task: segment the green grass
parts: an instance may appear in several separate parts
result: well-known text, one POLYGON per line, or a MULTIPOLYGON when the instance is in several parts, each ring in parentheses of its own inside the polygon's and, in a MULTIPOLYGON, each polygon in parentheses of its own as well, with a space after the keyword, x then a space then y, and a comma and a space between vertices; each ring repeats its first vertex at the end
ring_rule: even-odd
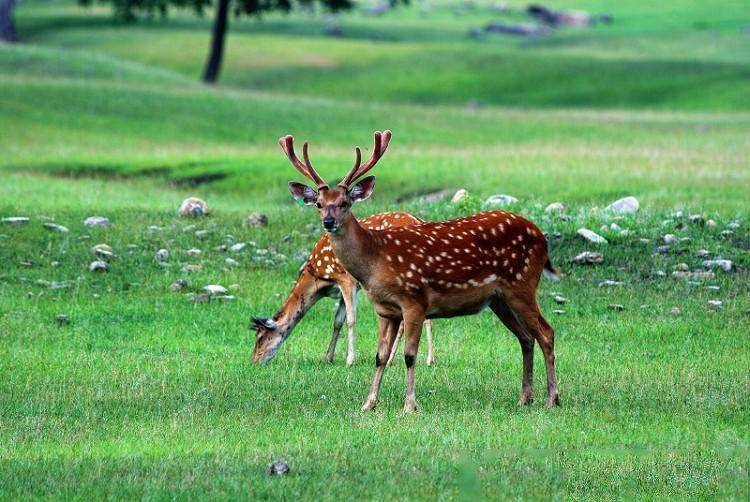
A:
POLYGON ((437 2, 427 14, 419 3, 376 19, 357 13, 342 16, 346 39, 324 38, 322 16, 271 16, 262 22, 232 21, 224 83, 213 89, 197 84, 210 22, 182 13, 128 27, 112 23, 107 9, 82 10, 68 2, 26 1, 18 9, 18 24, 28 44, 0 47, 0 216, 27 215, 33 220, 23 227, 0 226, 0 498, 406 498, 745 499, 748 494, 750 330, 750 192, 747 34, 748 14, 741 1, 717 7, 687 0, 649 7, 635 1, 558 3, 615 15, 615 24, 588 30, 565 30, 545 40, 466 39, 468 29, 499 18, 483 5, 455 16, 456 4, 437 2), (274 142, 287 131, 311 140, 312 160, 325 176, 338 177, 351 165, 355 143, 369 148, 371 130, 392 127, 392 147, 375 172, 379 182, 373 198, 355 209, 358 215, 403 208, 430 220, 480 211, 485 196, 506 192, 521 199, 513 208, 560 237, 551 240, 552 260, 566 274, 562 283, 540 283, 539 304, 556 330, 561 409, 545 409, 544 361, 536 354, 535 405, 516 408, 521 368, 519 345, 491 314, 435 322, 436 367, 417 366, 419 413, 403 417, 404 367, 398 362, 386 372, 379 408, 373 413, 359 412, 373 369, 375 318, 365 295, 360 295, 356 365, 348 369, 340 348, 335 365, 323 364, 335 303, 324 299, 309 313, 270 365, 251 365, 250 316, 275 312, 297 277, 298 259, 320 235, 315 211, 293 205, 285 181, 298 178, 274 142), (733 260, 737 270, 694 283, 670 276, 679 262, 701 269, 696 249, 733 260), (237 285, 235 302, 196 304, 168 289, 177 278, 187 278, 191 293, 210 283, 237 285), (578 251, 597 249, 575 235, 580 225, 602 232, 610 241, 601 266, 578 266, 569 261, 578 251), (176 218, 176 208, 186 195, 204 196, 215 211, 210 218, 188 221, 176 218), (104 275, 88 272, 92 246, 104 241, 118 254, 104 275), (618 197, 633 194, 643 204, 640 213, 617 219, 600 208, 618 197), (419 194, 468 187, 472 197, 460 204, 421 201, 419 194), (218 245, 236 241, 256 243, 228 269, 218 245), (689 238, 682 254, 652 252, 666 232, 689 238), (276 457, 289 460, 293 472, 286 478, 267 478, 264 467, 276 457), (269 227, 244 229, 243 216, 254 209, 269 215, 269 227), (109 229, 87 229, 81 222, 93 213, 109 216, 109 229), (544 206, 558 200, 566 203, 568 220, 546 215, 544 206), (173 252, 168 267, 156 266, 153 253, 164 246, 173 252), (691 224, 686 217, 695 212, 717 221, 716 228, 691 224), (553 314, 552 291, 569 298, 562 315, 553 314), (51 219, 71 228, 68 234, 49 232, 41 224, 51 219), (632 233, 626 237, 600 227, 615 222, 632 233), (203 265, 197 274, 180 271, 185 262, 203 265), (597 287, 605 278, 625 282, 618 288, 597 287), (70 288, 52 291, 44 281, 66 282, 70 288), (71 325, 56 327, 55 315, 68 314, 71 325), (272 260, 255 250, 272 248, 282 256, 272 260), (706 306, 713 298, 725 303, 717 313, 706 306), (486 105, 478 110, 463 105, 473 99, 486 105), (198 258, 184 253, 194 246, 204 251, 198 258))

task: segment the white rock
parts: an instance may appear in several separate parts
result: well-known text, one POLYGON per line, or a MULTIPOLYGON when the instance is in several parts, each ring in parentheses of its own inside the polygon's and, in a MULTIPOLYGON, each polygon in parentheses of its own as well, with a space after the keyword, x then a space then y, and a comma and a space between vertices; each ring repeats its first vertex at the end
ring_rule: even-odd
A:
POLYGON ((211 295, 224 295, 228 293, 228 290, 224 287, 220 285, 210 284, 212 285, 207 285, 202 288, 207 293, 211 295))
POLYGON ((47 229, 63 233, 65 233, 70 232, 68 228, 62 225, 54 223, 48 222, 47 222, 42 225, 47 229))
POLYGON ((733 267, 733 262, 729 260, 723 259, 717 259, 713 260, 704 260, 702 264, 704 268, 713 268, 718 267, 726 272, 730 272, 733 267))
POLYGON ((719 310, 723 308, 723 304, 721 301, 717 300, 710 300, 709 299, 708 304, 709 309, 714 310, 719 310))
POLYGON ((245 219, 243 223, 244 227, 253 227, 264 226, 268 225, 268 217, 264 214, 256 211, 249 214, 245 219))
POLYGON ((230 257, 227 257, 225 260, 225 264, 228 266, 232 267, 237 265, 240 263, 237 261, 230 257))
POLYGON ((89 268, 90 271, 106 271, 108 267, 107 263, 105 261, 101 260, 97 260, 90 263, 89 268))
POLYGON ((706 221, 705 224, 707 227, 716 227, 717 225, 716 221, 712 219, 710 219, 706 221))
POLYGON ((91 248, 92 254, 95 256, 103 258, 110 258, 114 257, 114 252, 111 246, 104 244, 97 244, 91 248))
POLYGON ((609 287, 620 286, 624 284, 624 283, 620 281, 608 280, 603 280, 605 281, 601 281, 598 285, 600 287, 609 287))
POLYGON ((580 228, 577 230, 577 234, 585 239, 590 242, 598 244, 606 244, 609 242, 605 238, 588 229, 584 228, 580 228))
POLYGON ((460 190, 456 191, 451 200, 454 204, 461 201, 465 199, 468 195, 468 193, 466 189, 458 189, 460 190))
POLYGON ((189 197, 183 201, 178 211, 180 216, 185 217, 198 217, 210 214, 211 211, 206 202, 201 199, 194 197, 189 197))
POLYGON ((602 263, 604 259, 603 254, 596 252, 585 251, 575 256, 571 261, 575 263, 582 264, 595 264, 602 263))
POLYGON ((11 225, 22 225, 27 223, 31 220, 27 217, 4 217, 1 222, 11 225))
POLYGON ((679 242, 679 240, 675 235, 671 234, 665 234, 663 237, 663 242, 666 244, 673 244, 679 242))
POLYGON ((105 227, 103 228, 109 227, 110 223, 109 219, 107 217, 99 216, 93 216, 87 217, 84 221, 84 225, 87 227, 105 227))
POLYGON ((158 250, 155 254, 155 258, 157 262, 166 262, 169 258, 169 251, 163 248, 158 250))
POLYGON ((565 207, 563 203, 559 202, 554 202, 550 204, 545 208, 545 212, 550 213, 562 214, 565 210, 565 207))
POLYGON ((233 252, 240 252, 244 250, 247 246, 247 244, 243 242, 239 242, 231 246, 230 249, 233 252))
POLYGON ((196 248, 191 248, 186 251, 186 254, 189 256, 196 256, 201 254, 202 252, 200 249, 196 248))
POLYGON ((629 196, 617 200, 608 206, 607 205, 606 209, 619 214, 624 214, 633 213, 638 211, 640 206, 638 201, 634 196, 629 196))
POLYGON ((497 194, 489 197, 485 200, 485 204, 489 205, 498 206, 504 206, 516 203, 518 202, 518 199, 510 195, 504 194, 497 194))

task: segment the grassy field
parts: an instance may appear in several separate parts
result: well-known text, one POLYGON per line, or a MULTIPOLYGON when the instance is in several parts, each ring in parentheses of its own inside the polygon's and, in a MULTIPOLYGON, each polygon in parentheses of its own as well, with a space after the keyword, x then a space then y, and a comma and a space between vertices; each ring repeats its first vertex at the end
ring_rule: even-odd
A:
POLYGON ((271 16, 263 21, 232 21, 223 85, 208 89, 197 84, 210 23, 183 12, 129 27, 112 23, 108 8, 81 9, 69 2, 25 1, 16 16, 25 44, 0 47, 0 216, 29 216, 27 225, 0 227, 0 497, 257 498, 433 498, 743 499, 748 496, 750 334, 750 53, 745 2, 726 2, 721 8, 683 0, 648 8, 640 2, 553 2, 615 16, 613 25, 563 31, 535 41, 501 38, 469 39, 467 31, 494 20, 526 21, 518 11, 501 16, 483 4, 418 3, 376 19, 357 12, 340 17, 345 38, 324 37, 324 15, 271 16), (400 208, 433 220, 483 210, 486 196, 508 192, 521 200, 512 207, 552 233, 551 258, 566 275, 562 282, 540 284, 541 308, 556 330, 562 408, 544 407, 543 359, 536 354, 536 403, 520 410, 516 405, 521 369, 519 345, 491 314, 435 322, 436 367, 417 366, 419 414, 401 415, 405 369, 399 362, 386 372, 378 410, 359 412, 373 369, 375 319, 370 305, 361 294, 356 365, 346 368, 341 347, 333 366, 323 363, 335 304, 325 299, 311 311, 268 366, 251 365, 250 316, 274 313, 293 284, 302 257, 319 236, 317 215, 292 203, 285 182, 297 178, 275 143, 287 131, 310 140, 313 160, 325 176, 341 176, 353 160, 353 145, 369 146, 372 129, 393 128, 392 148, 378 168, 376 195, 355 209, 359 215, 400 208), (699 270, 698 249, 734 261, 734 271, 698 281, 671 276, 680 263, 699 270), (197 304, 169 287, 183 277, 194 294, 207 284, 231 285, 236 302, 197 304), (176 217, 176 208, 186 195, 202 196, 215 209, 212 217, 188 221, 176 217), (117 254, 105 274, 88 272, 93 244, 109 243, 117 254), (623 195, 636 195, 643 208, 633 216, 617 217, 600 208, 623 195), (466 187, 472 195, 463 203, 423 200, 425 193, 466 187), (569 263, 580 250, 603 251, 606 261, 595 267, 569 263), (285 478, 268 478, 264 467, 278 457, 289 461, 293 472, 285 478), (581 225, 602 233, 611 243, 597 248, 575 235, 581 225), (245 229, 242 218, 254 209, 268 214, 268 227, 245 229), (661 255, 653 252, 667 232, 688 239, 661 255), (85 228, 82 221, 93 214, 111 218, 111 228, 85 228), (544 212, 552 201, 565 202, 567 220, 544 212), (254 243, 235 255, 216 247, 235 242, 254 243), (159 247, 172 251, 166 267, 153 260, 159 247), (716 220, 716 227, 690 223, 690 213, 716 220), (42 227, 51 220, 71 230, 62 234, 42 227), (562 293, 569 302, 557 306, 550 293, 562 293), (614 222, 631 233, 599 229, 614 222), (200 272, 182 272, 186 263, 201 264, 200 272), (724 302, 719 312, 708 309, 709 299, 724 302), (69 316, 69 326, 54 323, 58 314, 69 316), (617 287, 598 287, 606 279, 623 282, 617 287), (240 263, 227 268, 227 255, 240 263))

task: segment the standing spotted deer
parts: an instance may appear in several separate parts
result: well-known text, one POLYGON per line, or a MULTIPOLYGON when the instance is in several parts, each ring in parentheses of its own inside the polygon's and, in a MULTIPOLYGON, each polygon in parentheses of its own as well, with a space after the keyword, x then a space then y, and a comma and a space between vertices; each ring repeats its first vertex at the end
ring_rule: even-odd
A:
POLYGON ((367 199, 374 189, 374 176, 361 178, 374 167, 387 149, 391 136, 391 131, 374 132, 374 148, 369 160, 362 165, 361 151, 357 147, 355 164, 339 184, 332 188, 321 178, 310 163, 306 142, 303 147, 304 163, 297 158, 293 148, 293 136, 286 136, 278 140, 286 155, 298 171, 316 184, 316 189, 294 182, 289 184, 293 196, 306 204, 317 207, 336 256, 368 293, 379 319, 379 343, 375 361, 376 367, 369 394, 363 405, 363 411, 372 409, 376 406, 381 380, 399 323, 403 323, 405 344, 404 353, 407 375, 404 412, 415 411, 417 407, 414 365, 424 319, 470 315, 489 307, 519 340, 523 358, 523 373, 519 404, 527 404, 533 400, 532 379, 534 341, 540 344, 545 359, 547 374, 548 405, 559 405, 555 373, 554 332, 540 312, 536 298, 536 289, 542 273, 558 278, 548 256, 546 238, 534 224, 515 214, 504 211, 488 211, 448 221, 423 223, 406 227, 377 230, 364 228, 351 213, 351 204, 367 199))
MULTIPOLYGON (((256 332, 256 337, 253 358, 254 362, 267 362, 274 357, 282 344, 305 314, 318 300, 324 297, 340 298, 337 310, 334 317, 333 332, 326 355, 326 362, 333 362, 336 345, 345 319, 348 330, 348 338, 347 365, 353 365, 355 356, 354 347, 354 330, 356 319, 356 297, 358 286, 356 279, 347 272, 334 254, 328 235, 323 235, 315 245, 308 260, 301 267, 299 276, 290 294, 280 310, 270 319, 254 318, 251 325, 256 332)), ((360 223, 363 227, 377 230, 420 223, 424 221, 406 212, 393 212, 373 215, 364 219, 360 223)), ((427 364, 431 366, 434 362, 431 321, 425 321, 428 345, 427 364)))

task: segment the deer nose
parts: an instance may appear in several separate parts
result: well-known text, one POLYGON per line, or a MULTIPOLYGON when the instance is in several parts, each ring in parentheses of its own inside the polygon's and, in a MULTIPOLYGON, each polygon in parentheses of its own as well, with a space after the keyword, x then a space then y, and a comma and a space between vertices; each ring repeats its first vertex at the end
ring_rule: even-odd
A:
POLYGON ((322 222, 325 229, 330 230, 334 228, 335 224, 335 218, 330 216, 328 216, 323 218, 322 222))

